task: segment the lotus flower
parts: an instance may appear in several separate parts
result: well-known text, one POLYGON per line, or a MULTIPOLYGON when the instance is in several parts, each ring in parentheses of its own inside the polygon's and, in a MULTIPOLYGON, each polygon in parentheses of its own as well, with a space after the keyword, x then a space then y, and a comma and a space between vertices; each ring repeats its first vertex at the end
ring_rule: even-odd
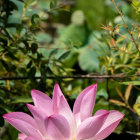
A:
POLYGON ((34 104, 35 105, 27 104, 28 109, 32 112, 33 117, 27 114, 20 112, 16 112, 10 113, 3 115, 6 120, 18 130, 21 132, 18 137, 21 140, 101 140, 105 138, 112 133, 123 117, 125 115, 115 110, 108 111, 106 110, 98 110, 93 117, 92 114, 95 102, 96 94, 97 84, 92 85, 83 90, 79 95, 76 100, 74 104, 73 113, 71 110, 58 84, 56 84, 53 91, 53 95, 52 99, 45 94, 37 90, 31 90, 31 94, 34 104))

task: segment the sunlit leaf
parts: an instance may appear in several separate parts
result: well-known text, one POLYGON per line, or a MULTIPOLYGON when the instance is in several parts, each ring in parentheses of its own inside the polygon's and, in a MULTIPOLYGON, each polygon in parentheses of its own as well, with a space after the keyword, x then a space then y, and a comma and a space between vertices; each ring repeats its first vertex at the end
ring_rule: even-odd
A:
POLYGON ((121 102, 117 100, 110 99, 109 102, 117 104, 117 105, 126 106, 125 103, 121 102))
POLYGON ((120 82, 120 84, 129 85, 131 83, 134 85, 140 85, 140 81, 129 81, 125 82, 120 82))
POLYGON ((118 95, 122 98, 123 96, 122 92, 116 87, 115 88, 116 90, 118 95))
POLYGON ((133 108, 137 113, 140 117, 140 103, 135 103, 137 104, 134 104, 133 108))
POLYGON ((128 100, 129 99, 132 87, 132 83, 129 83, 129 84, 125 92, 125 99, 128 100))
POLYGON ((49 56, 49 58, 53 55, 57 54, 58 50, 58 49, 59 48, 55 49, 52 51, 51 52, 49 56))
POLYGON ((17 97, 18 96, 14 97, 9 101, 12 103, 28 103, 33 102, 32 98, 30 97, 25 97, 19 96, 17 97))

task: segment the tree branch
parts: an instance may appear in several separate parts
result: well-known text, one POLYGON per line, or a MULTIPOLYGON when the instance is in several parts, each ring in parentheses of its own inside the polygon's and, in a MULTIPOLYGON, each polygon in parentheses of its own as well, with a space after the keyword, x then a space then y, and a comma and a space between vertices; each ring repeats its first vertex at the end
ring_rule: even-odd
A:
MULTIPOLYGON (((96 78, 100 79, 115 78, 125 78, 132 77, 135 75, 129 76, 124 75, 127 73, 120 73, 122 74, 110 75, 102 75, 98 74, 94 75, 95 74, 91 75, 93 74, 83 75, 77 75, 63 76, 59 76, 60 78, 65 79, 69 78, 80 79, 86 79, 84 78, 93 79, 98 79, 96 78)), ((30 79, 28 77, 0 77, 0 80, 17 80, 30 79)), ((55 76, 47 76, 48 79, 55 79, 55 76)), ((42 77, 35 77, 32 79, 42 79, 42 77)), ((140 76, 140 74, 136 74, 135 76, 140 76)))

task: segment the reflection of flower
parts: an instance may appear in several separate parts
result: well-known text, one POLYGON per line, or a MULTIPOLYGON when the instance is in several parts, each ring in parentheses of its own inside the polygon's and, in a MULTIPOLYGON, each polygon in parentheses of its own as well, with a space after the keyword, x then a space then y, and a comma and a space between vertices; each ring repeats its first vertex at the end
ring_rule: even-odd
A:
POLYGON ((117 111, 98 110, 92 118, 92 113, 95 102, 97 85, 95 84, 88 87, 81 92, 77 98, 74 105, 73 114, 65 98, 60 89, 57 83, 54 88, 53 95, 52 99, 45 94, 39 91, 35 90, 31 91, 32 98, 35 106, 27 104, 28 109, 32 112, 33 118, 27 114, 20 112, 16 112, 5 114, 3 117, 12 125, 22 133, 17 137, 21 140, 44 140, 42 139, 49 140, 101 140, 105 138, 114 130, 124 116, 125 115, 117 111))

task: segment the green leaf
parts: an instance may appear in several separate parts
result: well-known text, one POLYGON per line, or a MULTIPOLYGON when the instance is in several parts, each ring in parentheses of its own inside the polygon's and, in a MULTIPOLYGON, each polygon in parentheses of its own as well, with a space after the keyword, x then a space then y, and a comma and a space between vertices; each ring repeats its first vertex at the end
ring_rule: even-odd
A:
POLYGON ((16 57, 15 57, 13 53, 9 52, 8 53, 7 51, 6 56, 10 57, 14 60, 18 61, 20 60, 16 57))
POLYGON ((37 52, 37 56, 38 62, 42 57, 43 59, 43 57, 42 53, 37 52))
POLYGON ((32 14, 31 21, 31 22, 33 25, 37 23, 40 18, 39 15, 35 14, 33 16, 32 14))
POLYGON ((4 48, 5 51, 5 47, 9 44, 7 43, 10 41, 5 38, 3 37, 5 36, 0 36, 0 42, 3 42, 0 44, 4 44, 0 46, 4 48))
POLYGON ((5 33, 8 38, 12 39, 7 30, 5 30, 7 29, 1 26, 0 27, 5 33))
POLYGON ((71 52, 72 51, 68 51, 64 53, 58 58, 59 60, 64 59, 67 57, 68 57, 68 56, 71 52))
POLYGON ((37 2, 37 0, 26 0, 26 2, 24 4, 24 10, 25 10, 30 6, 32 6, 36 4, 37 2))
POLYGON ((137 69, 134 69, 132 70, 128 72, 127 72, 126 76, 131 76, 136 75, 137 69))
POLYGON ((17 0, 19 1, 24 3, 24 0, 17 0))
POLYGON ((98 97, 102 96, 107 100, 108 99, 108 95, 105 89, 104 88, 100 89, 97 93, 96 98, 100 98, 98 97))
POLYGON ((22 24, 18 24, 16 27, 16 31, 19 35, 20 33, 24 27, 22 24))
POLYGON ((129 81, 125 82, 119 82, 120 84, 129 85, 131 83, 134 85, 140 85, 140 81, 129 81))
POLYGON ((52 51, 51 52, 49 56, 49 58, 53 55, 57 54, 58 50, 58 49, 59 48, 55 49, 52 51))
POLYGON ((136 0, 132 0, 132 4, 137 7, 138 3, 138 1, 136 0))
POLYGON ((70 45, 76 48, 77 49, 83 44, 79 42, 74 42, 70 39, 69 38, 70 44, 70 45))
POLYGON ((14 2, 10 1, 9 0, 9 4, 11 8, 12 6, 13 10, 17 10, 18 12, 18 7, 17 6, 14 2))
POLYGON ((31 80, 34 76, 35 78, 36 68, 36 67, 32 67, 29 71, 28 74, 28 76, 31 80))
POLYGON ((6 111, 8 113, 15 111, 12 109, 12 108, 5 104, 0 104, 0 107, 6 111))
POLYGON ((17 26, 19 24, 15 23, 8 23, 7 25, 6 23, 6 28, 12 28, 17 26))
POLYGON ((27 97, 17 96, 19 97, 14 97, 9 101, 12 103, 29 103, 33 102, 32 98, 31 97, 27 97))
POLYGON ((4 36, 0 36, 0 39, 5 40, 6 40, 4 36))
POLYGON ((50 2, 50 9, 53 9, 54 7, 54 6, 53 2, 50 2))
POLYGON ((28 51, 30 48, 28 42, 25 40, 22 41, 28 51))
POLYGON ((53 73, 49 66, 48 66, 47 70, 47 74, 52 75, 53 73))
POLYGON ((69 25, 60 32, 61 33, 60 35, 61 41, 62 39, 64 43, 65 42, 67 45, 71 43, 70 40, 72 40, 72 42, 79 42, 82 44, 78 46, 82 46, 86 44, 84 43, 87 42, 87 37, 84 36, 88 36, 87 32, 85 28, 85 25, 78 26, 73 24, 71 24, 69 25))
POLYGON ((27 68, 30 68, 32 64, 32 60, 29 60, 31 61, 27 64, 27 68))
POLYGON ((30 0, 31 2, 30 1, 30 6, 34 6, 37 2, 37 0, 30 0))
POLYGON ((38 48, 38 44, 34 43, 33 44, 32 42, 31 47, 32 54, 36 53, 36 52, 38 48))
POLYGON ((58 65, 55 66, 57 67, 68 74, 68 72, 62 67, 58 65))
POLYGON ((8 64, 5 62, 7 61, 5 61, 1 59, 2 60, 0 60, 2 64, 5 68, 8 72, 10 70, 8 64))
POLYGON ((27 73, 27 69, 23 67, 17 67, 14 69, 18 68, 17 69, 21 74, 23 74, 27 73))
POLYGON ((80 66, 82 70, 90 72, 97 71, 99 71, 99 62, 98 58, 99 54, 98 54, 91 49, 87 47, 85 47, 85 48, 81 50, 78 60, 80 66))

